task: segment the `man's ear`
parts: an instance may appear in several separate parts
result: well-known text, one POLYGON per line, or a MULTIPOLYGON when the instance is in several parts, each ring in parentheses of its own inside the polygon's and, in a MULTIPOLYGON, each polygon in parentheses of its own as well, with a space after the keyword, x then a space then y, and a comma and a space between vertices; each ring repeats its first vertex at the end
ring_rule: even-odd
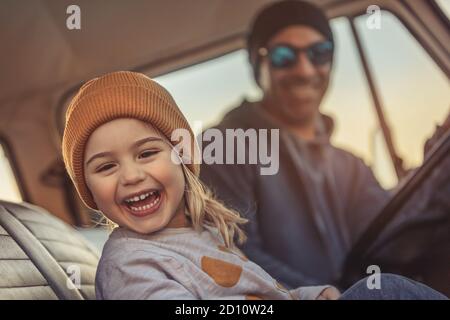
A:
POLYGON ((269 63, 265 60, 263 60, 260 65, 259 76, 258 82, 264 94, 265 94, 269 91, 270 87, 271 80, 270 77, 270 68, 269 63))

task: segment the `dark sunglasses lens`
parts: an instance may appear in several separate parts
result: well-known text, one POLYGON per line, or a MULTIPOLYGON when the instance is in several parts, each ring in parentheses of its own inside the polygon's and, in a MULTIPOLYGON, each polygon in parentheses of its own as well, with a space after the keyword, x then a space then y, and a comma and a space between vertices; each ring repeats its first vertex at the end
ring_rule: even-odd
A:
POLYGON ((323 42, 316 44, 312 46, 308 49, 308 55, 310 59, 311 62, 316 65, 322 65, 327 63, 331 61, 332 60, 333 52, 333 43, 330 41, 326 41, 328 42, 323 42))
POLYGON ((291 66, 295 64, 297 57, 297 55, 295 51, 291 48, 286 46, 276 46, 270 50, 270 55, 269 53, 271 64, 272 66, 276 68, 286 68, 291 66))

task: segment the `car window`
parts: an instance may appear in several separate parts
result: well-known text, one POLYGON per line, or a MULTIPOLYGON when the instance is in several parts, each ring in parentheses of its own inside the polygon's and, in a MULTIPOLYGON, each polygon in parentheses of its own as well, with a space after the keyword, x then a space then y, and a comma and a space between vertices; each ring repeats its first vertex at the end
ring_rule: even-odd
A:
MULTIPOLYGON (((261 93, 259 89, 253 81, 251 69, 247 59, 247 54, 245 50, 239 50, 215 59, 155 78, 158 82, 169 90, 192 126, 197 122, 202 122, 203 128, 204 129, 219 122, 225 112, 234 106, 238 105, 245 96, 249 100, 256 100, 261 97, 261 93)), ((199 128, 193 128, 196 134, 200 133, 199 128)))
POLYGON ((322 105, 322 110, 334 117, 336 128, 335 133, 332 138, 334 145, 341 147, 364 159, 365 163, 370 166, 382 186, 386 188, 392 188, 398 181, 388 152, 383 139, 366 78, 364 74, 364 70, 360 60, 358 51, 352 34, 349 20, 344 17, 332 19, 331 23, 336 43, 336 49, 333 73, 329 90, 322 105))
MULTIPOLYGON (((352 38, 349 22, 346 18, 335 18, 331 22, 336 41, 336 53, 331 83, 321 107, 321 111, 335 118, 335 129, 331 141, 336 145, 350 151, 363 158, 367 164, 374 167, 377 177, 385 187, 392 187, 397 181, 388 154, 382 143, 375 144, 371 142, 377 139, 383 141, 381 136, 377 135, 379 126, 372 104, 362 67, 359 62, 357 50, 352 38), (372 150, 374 145, 379 146, 376 151, 372 150)), ((204 129, 220 120, 227 110, 238 105, 244 97, 251 101, 261 98, 261 92, 254 82, 246 50, 239 50, 216 59, 161 76, 155 79, 170 91, 192 125, 197 121, 201 121, 204 129)), ((197 134, 200 128, 194 128, 197 134)))
POLYGON ((3 200, 15 202, 21 202, 22 200, 19 189, 18 184, 13 173, 12 167, 10 161, 6 153, 6 149, 0 140, 0 199, 3 200))
POLYGON ((356 26, 361 36, 364 48, 383 104, 385 117, 391 129, 392 135, 397 152, 404 162, 406 168, 418 167, 423 161, 423 150, 425 142, 433 133, 437 125, 443 122, 450 109, 450 88, 448 78, 396 16, 386 11, 382 11, 380 29, 368 29, 364 17, 356 18, 356 26))
POLYGON ((435 0, 435 2, 445 16, 449 19, 450 19, 450 0, 435 0))

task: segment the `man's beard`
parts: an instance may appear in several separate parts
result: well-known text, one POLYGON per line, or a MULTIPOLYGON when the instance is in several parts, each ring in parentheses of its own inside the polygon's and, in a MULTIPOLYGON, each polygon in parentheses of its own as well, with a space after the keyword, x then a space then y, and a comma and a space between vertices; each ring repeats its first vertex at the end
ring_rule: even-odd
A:
POLYGON ((268 99, 268 108, 275 117, 284 123, 294 126, 303 126, 311 123, 316 116, 323 94, 319 97, 320 92, 318 92, 322 83, 322 79, 319 77, 310 78, 290 77, 279 84, 278 92, 277 92, 268 99), (294 88, 291 86, 311 86, 304 89, 303 90, 306 96, 302 97, 302 88, 294 88), (300 90, 300 94, 294 91, 296 90, 300 90))
POLYGON ((324 81, 321 77, 317 75, 317 76, 308 77, 292 76, 286 77, 282 79, 279 81, 280 87, 285 88, 292 86, 302 85, 303 86, 309 85, 316 89, 320 87, 322 82, 324 81))

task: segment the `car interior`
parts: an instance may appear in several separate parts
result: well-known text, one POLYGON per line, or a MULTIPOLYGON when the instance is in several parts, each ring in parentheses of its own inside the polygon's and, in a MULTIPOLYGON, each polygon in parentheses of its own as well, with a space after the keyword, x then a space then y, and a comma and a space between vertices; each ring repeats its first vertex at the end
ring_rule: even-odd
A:
MULTIPOLYGON (((3 47, 0 54, 0 197, 0 300, 31 299, 88 300, 95 299, 95 274, 102 247, 110 232, 101 222, 101 214, 83 205, 64 167, 61 152, 61 144, 65 112, 70 100, 85 81, 110 71, 121 70, 138 71, 175 87, 177 81, 183 83, 175 97, 181 101, 186 97, 185 111, 192 110, 192 119, 200 117, 210 123, 217 119, 242 95, 259 96, 255 85, 242 85, 246 91, 237 92, 230 101, 230 91, 220 91, 220 85, 237 75, 226 74, 226 63, 246 64, 245 43, 247 29, 253 15, 271 0, 123 1, 80 0, 82 32, 67 29, 67 8, 74 1, 21 1, 7 0, 0 3, 0 39, 3 47), (183 90, 184 83, 194 83, 196 78, 212 97, 225 97, 216 109, 193 99, 203 93, 183 90), (208 83, 208 77, 215 69, 219 80, 208 83), (208 72, 204 79, 195 77, 208 72)), ((369 156, 364 159, 375 166, 375 172, 385 188, 393 189, 393 197, 355 245, 347 259, 341 285, 347 287, 366 272, 361 266, 377 262, 376 248, 385 247, 388 251, 392 238, 381 241, 379 237, 403 207, 437 167, 441 166, 450 157, 450 131, 446 132, 425 158, 422 153, 423 146, 437 125, 444 121, 450 110, 450 4, 445 0, 315 0, 316 4, 323 8, 334 24, 342 50, 351 45, 354 60, 344 64, 349 55, 339 54, 335 79, 358 72, 352 80, 357 91, 364 92, 364 105, 371 124, 361 129, 360 145, 354 147, 369 156), (418 61, 398 55, 405 49, 395 47, 396 39, 383 42, 384 36, 374 36, 373 41, 367 40, 370 30, 364 27, 368 8, 376 5, 398 29, 382 32, 407 34, 408 50, 417 50, 418 61), (395 66, 409 63, 423 72, 416 87, 407 87, 403 93, 394 88, 395 78, 383 78, 382 69, 377 63, 390 60, 384 64, 395 73, 401 72, 395 66), (414 118, 394 108, 398 101, 391 97, 397 93, 402 97, 415 96, 415 103, 420 104, 414 118), (410 138, 413 132, 420 132, 419 140, 410 138)), ((442 237, 447 240, 434 256, 420 257, 410 254, 403 264, 386 268, 421 280, 440 291, 450 295, 450 238, 442 237)), ((352 111, 343 107, 338 117, 338 141, 348 141, 347 124, 361 122, 357 117, 360 111, 352 111)), ((438 225, 445 225, 450 217, 447 211, 447 220, 425 219, 421 227, 429 223, 425 233, 417 233, 418 240, 435 232, 438 225)), ((330 101, 339 95, 334 88, 325 108, 335 115, 330 101)), ((409 100, 403 104, 415 110, 409 100)), ((405 230, 400 224, 397 235, 405 230)))

